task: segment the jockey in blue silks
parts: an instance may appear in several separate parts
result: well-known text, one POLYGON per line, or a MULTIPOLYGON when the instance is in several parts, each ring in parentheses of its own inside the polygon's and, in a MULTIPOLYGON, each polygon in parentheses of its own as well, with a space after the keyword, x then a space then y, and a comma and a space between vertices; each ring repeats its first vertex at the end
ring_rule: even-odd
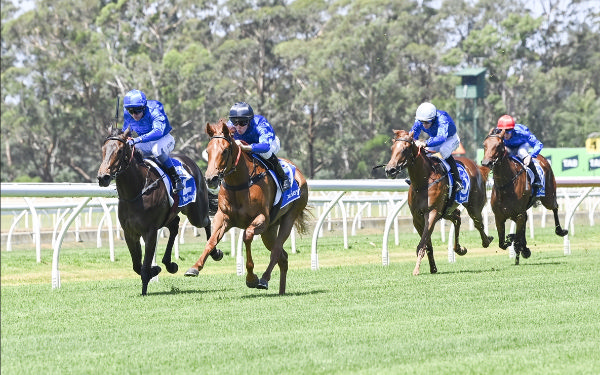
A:
POLYGON ((541 187, 541 181, 537 172, 537 169, 533 163, 533 159, 537 157, 543 148, 543 143, 537 139, 525 125, 515 123, 514 119, 508 115, 503 115, 498 119, 497 129, 505 130, 504 139, 504 144, 511 156, 516 156, 533 171, 535 179, 531 184, 535 187, 541 187), (533 152, 529 152, 529 147, 533 147, 533 152))
POLYGON ((424 102, 417 108, 415 121, 411 130, 414 132, 413 136, 417 145, 426 147, 432 151, 439 152, 442 158, 447 162, 450 167, 454 182, 454 187, 452 195, 455 196, 457 192, 463 189, 459 173, 456 164, 456 162, 452 156, 452 152, 459 147, 460 141, 454 121, 448 113, 437 109, 432 103, 424 102), (418 139, 422 131, 429 135, 428 139, 424 141, 418 139))
POLYGON ((251 152, 260 156, 271 168, 275 172, 282 190, 285 191, 291 187, 291 183, 282 168, 276 155, 280 148, 280 143, 279 139, 275 134, 274 129, 264 116, 255 114, 252 108, 248 103, 242 102, 238 102, 231 107, 229 115, 228 127, 234 129, 234 139, 243 152, 251 152))
POLYGON ((172 129, 162 103, 155 100, 147 100, 145 94, 139 90, 131 90, 124 96, 124 120, 123 131, 129 128, 139 135, 135 138, 131 138, 127 141, 130 146, 136 145, 136 148, 142 152, 143 156, 147 158, 152 157, 156 158, 164 167, 171 178, 174 186, 173 190, 175 194, 183 189, 183 184, 177 172, 169 155, 173 150, 176 142, 170 133, 172 129))

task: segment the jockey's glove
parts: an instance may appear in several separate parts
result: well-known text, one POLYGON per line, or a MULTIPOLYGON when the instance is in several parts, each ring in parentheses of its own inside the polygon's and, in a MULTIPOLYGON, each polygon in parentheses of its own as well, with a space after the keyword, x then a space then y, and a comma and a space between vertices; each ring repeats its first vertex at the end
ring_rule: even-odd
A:
POLYGON ((416 146, 419 147, 426 147, 427 145, 427 143, 423 140, 416 140, 415 143, 416 146))

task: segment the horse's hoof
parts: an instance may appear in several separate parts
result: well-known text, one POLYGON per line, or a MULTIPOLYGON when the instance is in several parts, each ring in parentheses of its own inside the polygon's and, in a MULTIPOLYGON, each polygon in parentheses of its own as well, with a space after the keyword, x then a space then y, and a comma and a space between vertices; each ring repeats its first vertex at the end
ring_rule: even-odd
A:
POLYGON ((438 272, 437 267, 432 267, 434 268, 430 268, 430 273, 432 274, 436 274, 438 272))
POLYGON ((160 266, 153 266, 152 268, 151 266, 150 278, 156 277, 162 270, 160 266))
POLYGON ((456 251, 455 249, 456 254, 460 255, 458 256, 463 256, 467 253, 467 249, 463 247, 459 247, 456 251))
POLYGON ((199 270, 196 269, 192 267, 193 268, 189 268, 184 275, 184 276, 193 277, 197 277, 199 274, 199 270))
POLYGON ((223 256, 223 252, 220 250, 216 248, 214 248, 210 253, 210 255, 214 261, 218 261, 222 260, 223 256))
POLYGON ((252 280, 246 280, 246 284, 248 288, 257 288, 259 284, 259 281, 257 276, 255 274, 254 277, 252 280))
POLYGON ((172 274, 176 273, 178 271, 178 267, 177 263, 174 262, 170 262, 172 263, 165 264, 165 266, 168 272, 172 274))
POLYGON ((268 281, 264 279, 261 278, 258 283, 257 288, 258 289, 262 289, 267 290, 268 288, 268 281))
POLYGON ((525 247, 525 248, 521 250, 521 255, 526 259, 530 257, 531 256, 531 252, 529 248, 525 247))
POLYGON ((555 233, 559 236, 563 237, 567 235, 568 234, 568 230, 565 230, 561 229, 563 228, 557 227, 555 231, 555 233))
POLYGON ((494 238, 493 236, 487 236, 487 241, 482 242, 483 247, 485 248, 489 247, 489 245, 493 242, 494 238))

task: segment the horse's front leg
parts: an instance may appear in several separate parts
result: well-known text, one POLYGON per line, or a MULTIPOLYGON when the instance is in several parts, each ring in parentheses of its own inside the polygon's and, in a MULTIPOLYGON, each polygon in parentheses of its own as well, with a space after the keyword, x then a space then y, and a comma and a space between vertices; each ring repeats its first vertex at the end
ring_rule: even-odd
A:
POLYGON ((132 260, 132 267, 135 273, 139 275, 141 274, 142 262, 142 251, 140 241, 138 235, 129 233, 126 229, 124 232, 125 236, 125 240, 132 260))
MULTIPOLYGON (((421 236, 421 239, 417 248, 417 261, 415 267, 413 271, 413 275, 417 276, 420 272, 420 265, 423 258, 427 250, 427 246, 430 241, 432 232, 435 225, 435 222, 439 219, 438 216, 437 210, 432 210, 424 214, 424 225, 421 236)), ((431 258, 428 254, 428 259, 433 259, 433 253, 431 250, 431 258)))
POLYGON ((264 214, 259 214, 252 222, 244 232, 243 239, 246 251, 246 268, 247 272, 246 277, 246 284, 248 288, 268 289, 268 280, 262 279, 259 280, 258 276, 254 272, 254 264, 251 250, 251 246, 254 236, 263 233, 266 228, 266 218, 264 214))
POLYGON ((214 218, 213 222, 214 230, 207 242, 204 250, 200 257, 195 264, 186 271, 185 276, 197 276, 204 266, 206 259, 210 253, 212 253, 226 232, 231 228, 229 218, 224 215, 221 211, 218 211, 214 218))
POLYGON ((162 262, 165 266, 168 272, 172 274, 176 273, 178 271, 178 267, 177 263, 171 261, 172 257, 172 249, 176 238, 178 234, 180 220, 180 216, 176 216, 171 222, 166 225, 169 230, 169 236, 166 248, 162 260, 162 262))
POLYGON ((148 284, 151 279, 156 276, 161 272, 161 268, 157 265, 153 266, 152 264, 156 250, 157 238, 157 234, 158 230, 156 228, 152 228, 145 233, 144 237, 145 247, 144 254, 144 258, 141 269, 142 291, 142 295, 147 295, 147 290, 148 284))
POLYGON ((437 269, 436 264, 434 259, 433 248, 431 238, 429 240, 426 248, 426 252, 430 266, 430 273, 434 274, 437 273, 437 269))
POLYGON ((504 250, 505 250, 510 246, 510 242, 507 239, 505 235, 505 223, 506 219, 504 218, 500 219, 498 215, 496 215, 495 220, 497 230, 499 239, 499 247, 504 250))
POLYGON ((553 211, 555 226, 555 234, 562 237, 566 236, 568 233, 568 229, 564 229, 561 227, 558 215, 558 209, 553 207, 552 211, 553 211))
POLYGON ((526 243, 526 228, 527 216, 526 212, 517 217, 516 227, 516 231, 514 243, 514 247, 516 255, 515 264, 518 265, 519 263, 519 255, 521 254, 526 259, 530 257, 531 253, 530 249, 527 248, 526 243))

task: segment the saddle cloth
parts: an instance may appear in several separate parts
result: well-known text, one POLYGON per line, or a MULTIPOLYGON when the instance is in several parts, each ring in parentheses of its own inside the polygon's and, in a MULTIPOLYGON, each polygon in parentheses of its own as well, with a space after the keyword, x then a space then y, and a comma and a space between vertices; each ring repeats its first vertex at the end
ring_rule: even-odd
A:
POLYGON ((284 207, 290 203, 296 200, 300 197, 300 189, 297 182, 294 178, 295 172, 296 167, 293 165, 283 160, 278 159, 281 165, 289 180, 293 182, 290 188, 283 193, 278 182, 278 178, 273 170, 269 169, 271 175, 276 182, 277 190, 274 200, 273 205, 277 205, 281 199, 281 204, 280 208, 284 207))
MULTIPOLYGON (((537 159, 532 158, 532 159, 537 170, 538 175, 541 181, 540 181, 542 186, 534 192, 535 197, 540 197, 545 196, 545 174, 543 169, 540 165, 537 159)), ((510 156, 515 160, 519 162, 525 169, 529 178, 530 183, 532 183, 535 177, 532 170, 527 166, 523 164, 519 158, 515 156, 510 156)))
MULTIPOLYGON (((458 192, 455 197, 455 201, 460 204, 467 202, 469 198, 470 192, 470 177, 465 168, 460 162, 456 162, 457 167, 463 188, 463 189, 458 192)), ((443 159, 432 156, 439 160, 443 166, 448 177, 449 181, 449 193, 451 196, 454 186, 454 182, 450 167, 448 163, 443 159)))
MULTIPOLYGON (((184 186, 184 189, 179 192, 179 202, 178 207, 183 207, 192 202, 195 202, 196 198, 196 186, 194 178, 188 173, 179 160, 171 158, 177 172, 181 179, 184 186)), ((172 185, 169 177, 155 161, 151 159, 144 159, 151 167, 155 169, 162 179, 166 187, 168 192, 172 192, 172 185)), ((169 193, 168 195, 170 207, 174 204, 173 196, 169 193)))

